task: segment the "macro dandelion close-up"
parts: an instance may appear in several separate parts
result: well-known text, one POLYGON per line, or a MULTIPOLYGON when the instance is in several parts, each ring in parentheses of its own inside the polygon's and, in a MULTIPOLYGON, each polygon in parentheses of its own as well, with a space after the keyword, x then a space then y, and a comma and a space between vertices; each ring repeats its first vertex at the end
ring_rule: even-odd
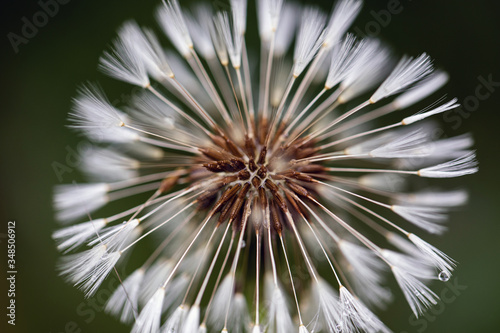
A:
POLYGON ((100 58, 100 69, 110 76, 145 89, 121 110, 111 104, 100 87, 90 82, 80 89, 70 116, 71 126, 96 143, 83 156, 82 168, 94 182, 57 186, 54 201, 59 219, 64 223, 87 218, 105 204, 149 192, 148 199, 112 216, 100 217, 59 229, 53 236, 63 254, 59 267, 61 274, 91 297, 105 279, 136 248, 153 241, 155 249, 144 263, 127 276, 109 299, 104 310, 133 325, 132 332, 318 332, 390 332, 370 308, 384 308, 394 295, 384 282, 392 274, 416 316, 437 302, 438 297, 426 284, 434 279, 448 281, 455 266, 454 260, 412 232, 414 225, 424 233, 443 234, 448 211, 468 200, 465 191, 426 189, 407 192, 418 178, 454 178, 477 172, 472 138, 468 135, 433 140, 434 125, 424 120, 459 106, 456 99, 437 101, 416 113, 402 111, 439 90, 449 78, 444 72, 434 70, 431 58, 426 53, 416 57, 404 56, 397 62, 385 46, 377 39, 360 39, 345 33, 363 5, 359 0, 339 0, 329 16, 317 8, 274 0, 262 0, 257 3, 259 30, 247 32, 247 0, 232 0, 230 11, 213 13, 211 8, 201 4, 190 13, 175 0, 162 3, 155 14, 158 22, 178 52, 164 51, 155 33, 129 20, 121 27, 111 49, 100 58), (260 35, 260 55, 252 64, 245 38, 248 33, 260 35), (399 122, 384 126, 373 126, 372 121, 393 112, 404 114, 399 122), (291 270, 298 267, 305 272, 300 278, 291 270), (364 102, 361 96, 370 91, 374 92, 364 102))
MULTIPOLYGON (((454 279, 462 264, 456 254, 467 243, 446 243, 447 234, 462 227, 457 221, 471 198, 467 179, 480 171, 474 133, 447 131, 445 119, 462 111, 467 101, 449 94, 448 86, 455 76, 419 42, 420 51, 406 50, 387 39, 353 26, 364 10, 363 0, 340 0, 317 3, 286 0, 233 0, 220 2, 165 0, 157 2, 148 21, 124 20, 95 61, 96 69, 72 88, 66 126, 83 143, 65 164, 51 164, 60 182, 53 187, 52 202, 56 222, 47 232, 51 236, 46 243, 59 253, 48 267, 62 284, 80 290, 75 313, 85 319, 88 300, 99 299, 100 307, 92 307, 100 317, 108 316, 118 330, 136 333, 184 333, 393 332, 393 317, 401 316, 417 323, 431 329, 434 321, 429 313, 449 303, 449 290, 464 290, 454 279), (131 93, 126 99, 115 100, 116 87, 131 93), (84 178, 62 178, 77 169, 84 178)), ((67 321, 64 332, 87 332, 77 321, 67 321)), ((94 327, 89 331, 114 332, 113 328, 94 327)), ((379 11, 377 24, 385 26, 379 11)))

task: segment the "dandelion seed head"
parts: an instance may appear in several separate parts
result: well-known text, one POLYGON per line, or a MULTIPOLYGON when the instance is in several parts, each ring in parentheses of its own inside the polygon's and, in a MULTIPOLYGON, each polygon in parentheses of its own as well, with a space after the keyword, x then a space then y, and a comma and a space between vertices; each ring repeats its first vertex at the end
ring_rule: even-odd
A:
POLYGON ((470 135, 434 140, 436 125, 426 125, 427 119, 457 107, 457 100, 439 101, 422 110, 413 110, 417 103, 431 98, 449 79, 443 71, 434 72, 430 55, 405 56, 395 65, 390 51, 377 39, 361 39, 347 32, 362 7, 360 0, 337 0, 330 15, 313 6, 299 6, 283 0, 230 0, 231 9, 216 12, 209 5, 197 4, 191 11, 176 0, 164 0, 155 12, 160 28, 178 52, 164 49, 161 35, 130 20, 120 28, 114 46, 101 57, 100 68, 106 75, 144 89, 124 105, 112 105, 99 86, 90 83, 81 88, 70 116, 71 126, 89 138, 95 145, 82 155, 81 168, 95 183, 57 186, 53 202, 60 222, 86 221, 53 232, 58 249, 65 253, 59 266, 61 274, 91 297, 113 270, 124 276, 104 308, 107 312, 132 326, 132 333, 273 332, 390 332, 373 311, 385 308, 397 293, 390 290, 388 281, 395 280, 416 316, 439 301, 428 285, 429 281, 448 281, 457 262, 416 234, 444 234, 449 212, 467 201, 467 193, 460 189, 412 190, 420 178, 453 178, 475 173, 478 169, 470 135), (258 31, 251 26, 248 7, 256 4, 258 31), (143 262, 129 255, 139 248, 142 255, 150 251, 143 262), (106 217, 100 209, 108 204, 117 211, 106 217), (399 122, 387 123, 389 113, 400 117, 399 122), (258 35, 260 46, 249 42, 258 35))

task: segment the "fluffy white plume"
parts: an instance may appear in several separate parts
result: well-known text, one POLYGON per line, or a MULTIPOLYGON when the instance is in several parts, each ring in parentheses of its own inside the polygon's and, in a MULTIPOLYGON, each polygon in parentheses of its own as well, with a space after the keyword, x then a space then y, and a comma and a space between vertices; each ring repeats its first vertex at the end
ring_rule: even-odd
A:
POLYGON ((179 333, 182 327, 182 325, 187 314, 189 309, 184 307, 185 306, 179 306, 170 316, 162 327, 161 332, 164 333, 179 333))
POLYGON ((448 162, 443 163, 438 165, 421 169, 418 171, 418 175, 422 177, 433 178, 450 178, 463 176, 476 173, 478 170, 475 152, 470 152, 465 155, 448 162))
POLYGON ((174 77, 173 71, 165 55, 165 53, 161 46, 157 36, 152 30, 148 29, 144 29, 144 33, 145 38, 143 40, 144 47, 141 52, 141 56, 144 60, 148 73, 154 78, 159 81, 174 77))
POLYGON ((418 279, 407 272, 393 265, 392 270, 397 281, 403 293, 413 312, 417 318, 428 308, 432 305, 437 304, 438 296, 420 281, 418 279))
POLYGON ((250 323, 250 315, 248 311, 247 303, 244 295, 240 293, 236 293, 234 296, 229 317, 228 328, 230 332, 238 333, 242 333, 247 332, 247 328, 249 327, 250 323))
POLYGON ((270 1, 264 0, 258 0, 257 5, 258 14, 258 19, 259 35, 262 41, 267 43, 270 41, 272 34, 271 20, 269 10, 270 1))
POLYGON ((314 57, 324 41, 324 29, 326 18, 324 14, 319 9, 312 7, 308 7, 303 12, 295 46, 294 57, 294 63, 293 76, 298 77, 314 57))
POLYGON ((73 111, 69 113, 69 120, 73 123, 69 126, 80 130, 84 133, 91 139, 95 141, 110 142, 129 142, 137 139, 138 135, 126 128, 122 127, 127 118, 121 111, 112 106, 102 91, 95 85, 90 84, 80 88, 78 97, 74 99, 73 111))
POLYGON ((199 306, 195 306, 191 307, 184 321, 184 323, 182 327, 182 333, 189 333, 196 332, 199 327, 200 323, 200 310, 199 306))
POLYGON ((138 176, 138 170, 140 163, 136 160, 129 157, 119 152, 115 149, 107 148, 101 148, 93 147, 85 150, 81 155, 81 164, 80 169, 86 173, 92 179, 99 181, 111 182, 134 178, 138 176))
POLYGON ((151 298, 158 288, 160 288, 171 272, 174 265, 169 261, 165 260, 160 260, 147 269, 141 288, 141 292, 140 299, 141 304, 145 304, 151 298))
POLYGON ((128 22, 121 27, 118 32, 118 39, 114 41, 114 46, 111 52, 105 52, 100 59, 100 69, 106 74, 112 77, 129 83, 137 86, 146 87, 150 84, 144 60, 141 56, 140 50, 144 50, 144 38, 140 29, 134 22, 128 22))
POLYGON ((137 118, 142 120, 151 126, 153 123, 161 126, 161 128, 172 133, 176 130, 177 122, 177 116, 174 110, 167 105, 161 100, 149 92, 144 92, 144 93, 134 96, 133 101, 133 108, 137 118))
POLYGON ((56 211, 56 218, 61 221, 72 221, 91 213, 105 205, 109 200, 107 194, 109 190, 108 184, 104 183, 91 183, 87 184, 77 184, 59 185, 55 187, 54 204, 56 211))
POLYGON ((344 152, 347 154, 368 154, 372 151, 376 149, 384 146, 393 142, 397 142, 399 138, 405 136, 408 132, 400 132, 392 131, 390 132, 385 132, 381 134, 366 140, 364 140, 356 144, 345 149, 344 152))
POLYGON ((300 325, 299 328, 299 333, 309 333, 309 331, 304 325, 300 325))
POLYGON ((124 222, 121 224, 117 225, 107 228, 93 240, 88 245, 93 246, 101 243, 106 245, 109 250, 121 250, 123 246, 130 242, 132 240, 131 237, 134 236, 134 233, 140 222, 138 219, 133 219, 133 220, 124 222))
POLYGON ((473 146, 474 142, 469 134, 466 134, 458 136, 429 142, 419 147, 417 153, 425 155, 423 158, 417 159, 411 159, 407 160, 403 159, 398 161, 398 166, 402 169, 406 169, 410 168, 413 169, 419 167, 424 167, 441 161, 445 161, 461 157, 470 152, 470 148, 473 146))
POLYGON ((282 8, 284 0, 267 0, 268 4, 269 2, 269 7, 268 7, 270 19, 271 29, 274 33, 276 31, 279 23, 282 8))
POLYGON ((354 289, 367 304, 381 308, 384 308, 387 303, 391 300, 392 296, 390 290, 382 285, 385 281, 385 273, 387 266, 374 252, 366 248, 343 240, 338 244, 343 255, 351 267, 349 271, 354 289))
POLYGON ((233 289, 234 276, 230 274, 223 279, 218 288, 212 303, 209 320, 210 325, 214 327, 214 329, 221 329, 220 325, 224 322, 226 314, 228 308, 228 304, 232 299, 234 294, 233 289))
POLYGON ((391 209, 396 213, 407 220, 409 222, 431 233, 436 234, 442 234, 447 228, 441 224, 447 220, 447 216, 446 212, 443 208, 439 207, 430 207, 412 206, 396 205, 392 205, 391 209))
POLYGON ((357 179, 361 185, 377 189, 384 190, 392 192, 402 191, 405 185, 405 179, 401 175, 389 174, 367 174, 357 179))
POLYGON ((418 279, 430 280, 435 278, 434 269, 432 265, 426 260, 421 259, 421 256, 417 257, 385 249, 382 250, 383 255, 392 265, 397 267, 402 270, 407 272, 413 276, 420 278, 418 279))
POLYGON ((464 134, 459 136, 438 140, 430 143, 428 149, 430 153, 430 157, 435 158, 439 158, 439 157, 447 159, 452 158, 457 158, 462 156, 474 145, 474 141, 470 134, 464 134))
POLYGON ((414 234, 410 234, 409 237, 410 241, 422 252, 423 258, 432 264, 441 271, 446 273, 450 277, 456 265, 456 262, 451 258, 447 255, 435 247, 424 241, 420 238, 414 234))
POLYGON ((362 5, 362 0, 341 0, 337 2, 337 3, 329 22, 326 32, 324 43, 326 47, 333 47, 340 40, 342 36, 349 28, 358 15, 361 9, 362 5))
POLYGON ((457 104, 457 100, 456 98, 432 110, 428 111, 423 111, 412 116, 403 119, 402 122, 404 125, 408 125, 413 123, 424 119, 433 115, 439 114, 458 107, 461 105, 457 104))
POLYGON ((86 297, 92 297, 104 280, 109 274, 119 259, 121 255, 119 252, 108 252, 105 245, 99 245, 83 252, 62 257, 59 267, 60 273, 86 293, 86 297))
POLYGON ((341 103, 345 103, 363 94, 371 89, 382 80, 382 79, 389 67, 390 61, 390 54, 386 48, 384 48, 378 40, 369 39, 365 41, 359 51, 359 55, 354 61, 352 69, 342 82, 341 85, 343 92, 337 100, 341 103))
POLYGON ((394 197, 395 201, 407 204, 418 206, 425 206, 448 207, 456 207, 464 205, 468 200, 468 193, 464 190, 445 191, 431 190, 428 190, 419 192, 406 194, 398 194, 394 197))
POLYGON ((247 0, 232 0, 230 1, 233 14, 233 18, 237 31, 240 35, 244 35, 246 31, 247 17, 247 0))
POLYGON ((107 224, 106 219, 102 218, 66 227, 58 230, 53 233, 52 237, 57 243, 57 249, 64 252, 68 252, 74 249, 83 244, 98 233, 107 224))
POLYGON ((375 103, 382 99, 393 95, 403 90, 422 79, 433 71, 430 57, 425 53, 415 59, 411 57, 403 57, 399 63, 388 77, 375 92, 370 99, 372 103, 375 103))
POLYGON ((138 304, 140 289, 144 276, 144 269, 137 269, 123 281, 123 284, 118 287, 106 303, 105 311, 119 318, 124 323, 130 323, 134 318, 134 313, 138 308, 138 304))
POLYGON ((321 279, 313 285, 314 289, 315 295, 319 304, 319 316, 324 326, 328 332, 337 333, 341 333, 340 325, 342 318, 342 310, 339 301, 339 297, 337 292, 333 290, 327 282, 321 279))
POLYGON ((360 331, 371 332, 391 332, 362 302, 357 299, 342 285, 340 288, 340 301, 342 308, 342 315, 341 332, 356 332, 360 331))
POLYGON ((289 2, 284 4, 282 11, 278 28, 276 34, 275 38, 274 57, 281 57, 285 55, 288 51, 293 40, 294 36, 297 26, 297 21, 296 17, 300 14, 300 7, 293 3, 289 2))
POLYGON ((391 232, 386 236, 386 237, 390 244, 391 244, 404 253, 416 258, 420 258, 422 257, 422 253, 413 243, 409 241, 408 237, 403 237, 395 233, 391 232))
POLYGON ((158 333, 160 330, 160 321, 161 319, 163 302, 165 297, 165 291, 163 288, 159 288, 148 302, 144 308, 143 308, 132 329, 132 333, 158 333))
POLYGON ((409 107, 431 95, 437 91, 447 83, 449 79, 449 75, 445 72, 439 70, 432 73, 426 78, 417 84, 418 85, 403 93, 394 100, 393 104, 399 109, 404 109, 409 107))
POLYGON ((165 33, 169 38, 180 54, 184 57, 189 57, 193 47, 193 43, 180 6, 178 0, 164 0, 158 9, 156 14, 158 22, 165 33))
POLYGON ((428 141, 428 135, 423 131, 418 130, 400 135, 395 135, 393 139, 388 143, 374 149, 370 153, 371 157, 386 158, 402 158, 423 157, 428 155, 425 149, 422 149, 423 145, 428 141))
POLYGON ((190 278, 185 274, 181 274, 173 279, 166 287, 166 295, 168 295, 164 301, 163 308, 163 312, 167 312, 172 310, 174 306, 175 307, 179 306, 187 290, 188 286, 190 282, 190 278))
POLYGON ((295 329, 293 323, 283 291, 278 286, 274 285, 274 287, 268 287, 272 289, 270 296, 268 300, 269 304, 268 315, 269 320, 268 327, 268 331, 274 333, 286 333, 291 332, 295 329))
POLYGON ((225 42, 226 48, 228 52, 231 62, 234 68, 241 68, 241 60, 243 41, 242 39, 243 35, 236 29, 238 29, 234 21, 235 14, 233 11, 233 19, 232 21, 227 13, 218 13, 215 19, 215 24, 218 32, 222 37, 225 42))
POLYGON ((213 28, 213 13, 212 8, 209 4, 201 3, 195 6, 193 10, 194 16, 184 13, 185 17, 188 23, 188 27, 196 49, 205 59, 212 59, 216 56, 214 44, 211 35, 211 31, 213 28))
POLYGON ((356 58, 359 54, 359 51, 363 49, 362 44, 363 42, 358 43, 354 35, 348 34, 345 38, 342 44, 338 44, 333 50, 331 58, 331 62, 329 72, 326 80, 325 87, 329 90, 344 80, 352 69, 356 58))
POLYGON ((143 63, 142 66, 146 69, 147 73, 157 80, 161 81, 175 76, 165 56, 165 54, 154 32, 150 29, 146 29, 142 30, 135 22, 127 22, 122 29, 122 30, 126 32, 131 45, 131 50, 136 53, 136 58, 143 63))

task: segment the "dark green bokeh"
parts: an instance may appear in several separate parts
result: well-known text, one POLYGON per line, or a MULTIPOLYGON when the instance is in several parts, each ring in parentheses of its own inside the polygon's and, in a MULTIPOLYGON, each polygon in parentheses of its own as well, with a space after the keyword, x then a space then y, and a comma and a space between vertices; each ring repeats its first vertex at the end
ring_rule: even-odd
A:
MULTIPOLYGON (((94 300, 85 300, 80 292, 62 281, 55 272, 57 254, 50 236, 56 227, 51 206, 52 187, 60 182, 53 168, 55 161, 74 170, 61 175, 64 183, 81 180, 81 176, 71 167, 81 139, 64 126, 77 85, 83 82, 99 80, 115 99, 131 91, 131 87, 116 83, 96 71, 98 57, 115 35, 116 28, 125 20, 133 18, 146 25, 155 25, 152 14, 159 1, 68 1, 48 23, 15 54, 7 38, 8 31, 20 34, 23 16, 31 19, 41 6, 35 1, 2 1, 2 64, 1 165, 0 233, 4 233, 8 219, 17 221, 17 324, 14 330, 9 326, 6 331, 5 302, 6 297, 5 270, 5 239, 1 237, 0 332, 129 332, 128 328, 100 311, 102 300, 110 294, 101 291, 94 300)), ((460 262, 456 277, 450 281, 466 287, 453 300, 453 287, 438 283, 433 288, 447 299, 418 322, 410 320, 410 312, 402 297, 381 316, 395 332, 500 332, 500 319, 498 315, 499 289, 499 194, 498 158, 500 113, 496 102, 500 94, 500 86, 488 98, 481 100, 477 110, 442 122, 450 136, 472 131, 476 139, 481 171, 478 175, 448 182, 451 187, 466 186, 471 190, 471 202, 462 212, 453 214, 450 232, 441 238, 431 237, 431 241, 460 262)), ((416 55, 425 50, 434 57, 436 65, 447 70, 452 78, 447 90, 449 96, 457 96, 461 102, 473 102, 480 77, 500 82, 499 61, 500 4, 492 1, 439 0, 401 0, 404 11, 391 17, 390 25, 382 28, 380 37, 392 45, 396 53, 416 55)), ((355 26, 362 30, 375 19, 369 11, 385 9, 390 0, 369 0, 355 26)), ((330 1, 317 2, 328 8, 330 1)))

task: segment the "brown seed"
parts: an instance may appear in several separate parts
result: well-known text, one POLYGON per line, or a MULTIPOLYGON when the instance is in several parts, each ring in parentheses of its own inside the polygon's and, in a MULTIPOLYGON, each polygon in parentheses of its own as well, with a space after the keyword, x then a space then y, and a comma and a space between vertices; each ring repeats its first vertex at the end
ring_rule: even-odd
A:
POLYGON ((238 196, 232 206, 232 209, 230 215, 230 221, 233 221, 237 216, 243 204, 246 199, 246 195, 251 187, 250 183, 245 183, 242 188, 238 195, 238 196))
POLYGON ((260 178, 256 177, 253 177, 251 181, 251 182, 254 187, 255 188, 259 188, 262 182, 260 178))
POLYGON ((253 158, 252 157, 249 161, 248 165, 251 172, 255 172, 258 168, 258 167, 253 158))
POLYGON ((246 166, 245 167, 245 162, 241 159, 236 159, 234 158, 230 160, 231 167, 232 166, 234 168, 235 172, 238 171, 243 170, 246 166))
POLYGON ((199 151, 204 155, 209 158, 213 160, 221 160, 226 159, 228 154, 222 151, 212 148, 200 148, 199 151))
POLYGON ((214 211, 217 212, 221 209, 222 205, 226 202, 232 197, 236 195, 241 188, 241 184, 237 184, 227 189, 222 195, 217 202, 214 207, 214 211))
POLYGON ((289 188, 298 195, 301 196, 307 197, 309 194, 308 190, 305 188, 291 181, 288 181, 286 182, 289 188))
POLYGON ((267 146, 264 146, 261 151, 259 155, 259 159, 257 163, 260 164, 264 164, 266 160, 267 152, 267 146))
POLYGON ((259 187, 258 190, 258 194, 260 203, 262 208, 264 209, 267 205, 267 198, 265 189, 263 187, 259 187))
POLYGON ((314 147, 310 147, 312 148, 298 149, 295 155, 295 159, 300 159, 309 157, 317 153, 318 149, 314 147))
POLYGON ((281 175, 272 174, 268 176, 273 180, 280 181, 280 180, 284 180, 285 178, 285 177, 281 175))
POLYGON ((325 171, 325 167, 321 165, 315 164, 311 164, 309 165, 301 166, 297 168, 297 171, 305 173, 322 173, 325 171))
POLYGON ((273 182, 269 179, 268 178, 265 182, 266 187, 273 193, 274 193, 278 191, 278 186, 273 182))
POLYGON ((228 149, 227 148, 225 140, 223 137, 219 136, 212 135, 211 138, 211 139, 216 145, 224 150, 228 149))
POLYGON ((288 212, 288 207, 285 200, 284 199, 280 193, 276 192, 277 193, 273 193, 274 198, 279 207, 284 213, 288 212))
POLYGON ((295 211, 300 213, 301 211, 297 202, 293 196, 290 192, 291 191, 283 191, 285 192, 285 196, 287 200, 295 210, 295 211))
POLYGON ((230 176, 228 176, 221 179, 220 182, 223 185, 220 187, 225 186, 236 181, 238 178, 238 176, 234 175, 230 176))
POLYGON ((203 210, 209 208, 215 201, 217 197, 219 191, 217 190, 211 190, 201 194, 197 199, 198 205, 198 209, 203 210))
POLYGON ((235 200, 236 200, 236 196, 232 196, 227 202, 223 204, 222 208, 220 211, 220 215, 218 221, 218 223, 219 225, 223 223, 229 218, 229 214, 231 211, 232 206, 235 200))
POLYGON ((243 170, 241 170, 238 174, 238 179, 243 180, 247 180, 249 179, 251 175, 249 171, 245 169, 243 170))
POLYGON ((245 141, 245 148, 247 156, 251 159, 254 159, 255 157, 255 152, 256 148, 254 140, 246 136, 245 141))
POLYGON ((279 206, 281 210, 285 212, 289 210, 288 209, 285 201, 282 196, 278 191, 279 190, 278 186, 268 179, 265 183, 267 188, 270 190, 276 202, 279 206))
POLYGON ((257 173, 258 176, 262 179, 266 177, 268 171, 266 167, 263 165, 261 165, 257 173))
POLYGON ((219 162, 215 162, 213 163, 204 163, 203 166, 208 170, 215 173, 223 172, 225 171, 222 166, 219 162))
POLYGON ((243 157, 240 151, 234 142, 227 138, 226 139, 226 145, 229 151, 235 156, 240 158, 243 157))
POLYGON ((272 225, 275 231, 281 236, 283 227, 279 210, 275 202, 272 202, 274 203, 270 205, 270 209, 272 225))
POLYGON ((175 172, 171 175, 163 180, 159 188, 159 192, 163 194, 167 192, 174 187, 177 183, 182 174, 182 170, 178 170, 180 171, 175 172))
POLYGON ((267 118, 265 118, 261 117, 260 122, 259 120, 260 125, 258 129, 259 131, 258 135, 259 133, 258 140, 259 138, 259 143, 261 143, 265 142, 268 130, 268 122, 267 118))

